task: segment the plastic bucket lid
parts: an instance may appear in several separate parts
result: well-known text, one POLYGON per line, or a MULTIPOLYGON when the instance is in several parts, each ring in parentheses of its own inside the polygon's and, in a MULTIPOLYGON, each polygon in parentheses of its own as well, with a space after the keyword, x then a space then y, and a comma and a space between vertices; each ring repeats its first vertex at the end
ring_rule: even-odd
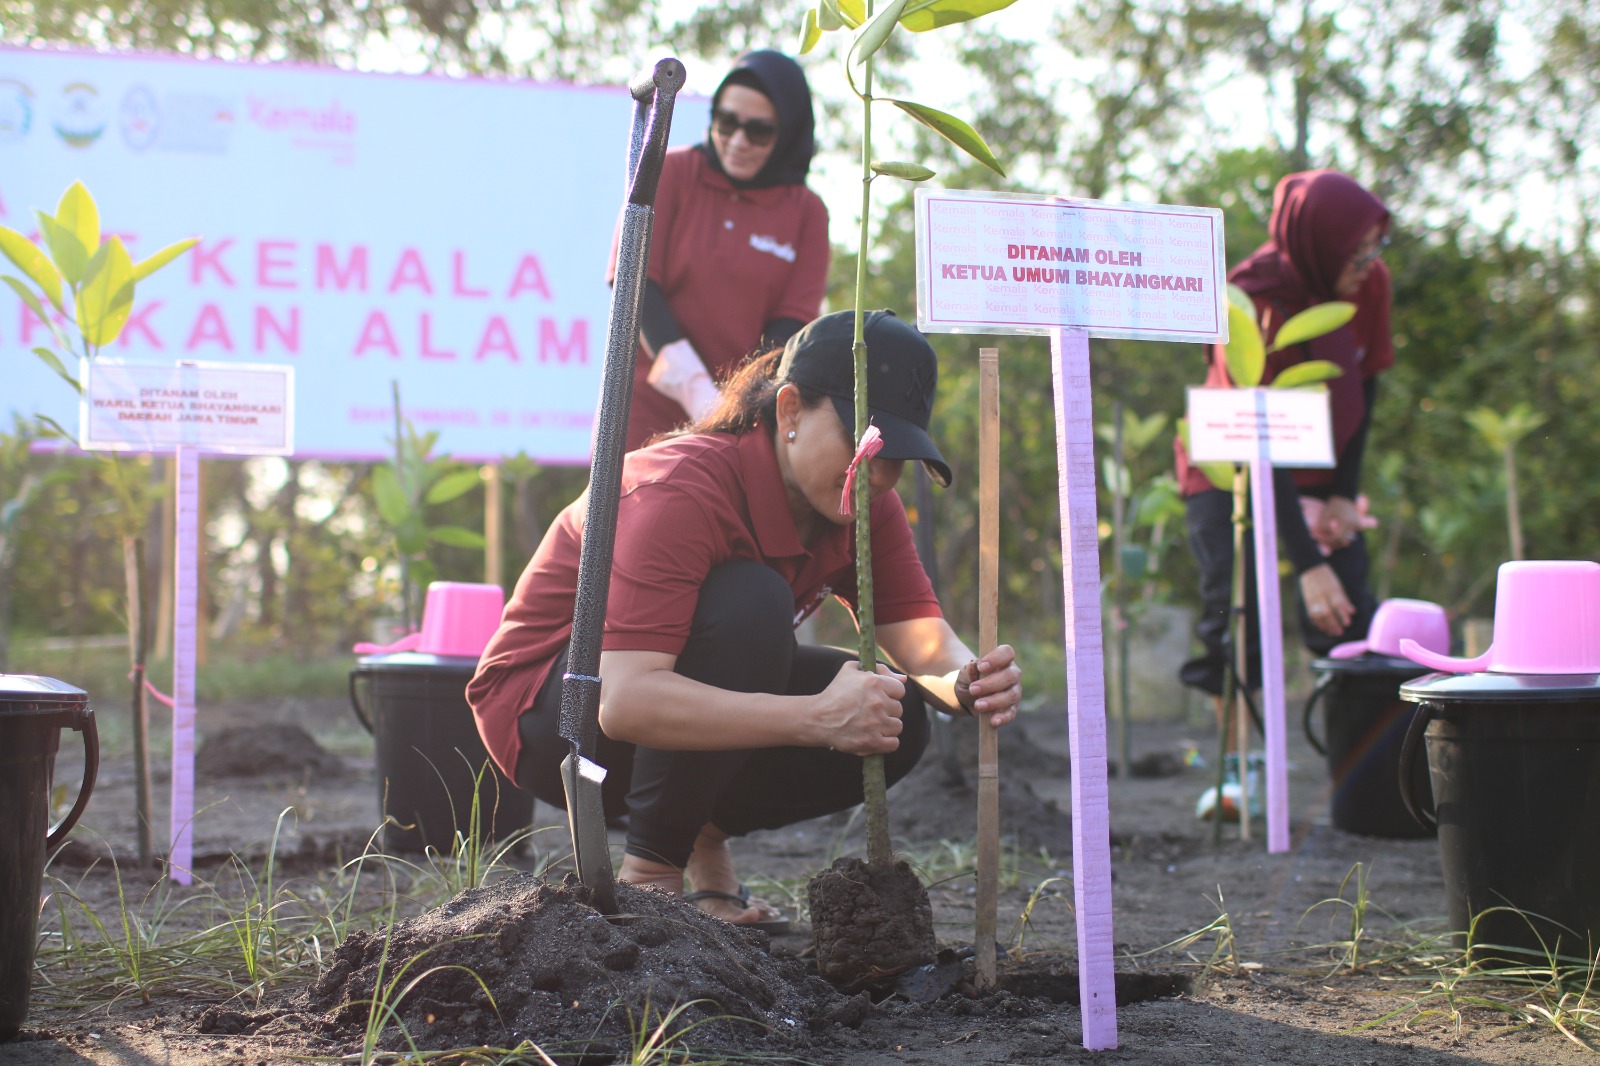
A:
POLYGON ((0 715, 41 717, 49 719, 59 719, 60 724, 70 726, 79 721, 87 707, 89 698, 86 691, 52 678, 34 675, 0 674, 0 715))

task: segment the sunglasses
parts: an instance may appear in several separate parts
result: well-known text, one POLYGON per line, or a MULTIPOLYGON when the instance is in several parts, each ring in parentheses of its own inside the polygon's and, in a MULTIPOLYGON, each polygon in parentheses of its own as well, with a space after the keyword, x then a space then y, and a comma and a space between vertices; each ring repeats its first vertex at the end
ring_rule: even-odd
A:
POLYGON ((1385 234, 1369 252, 1353 257, 1350 261, 1350 267, 1360 269, 1375 261, 1389 244, 1391 239, 1385 234))
POLYGON ((769 120, 758 118, 743 120, 734 112, 719 108, 713 114, 713 127, 720 136, 729 138, 742 129, 748 142, 755 147, 764 147, 773 142, 778 132, 778 126, 769 120))

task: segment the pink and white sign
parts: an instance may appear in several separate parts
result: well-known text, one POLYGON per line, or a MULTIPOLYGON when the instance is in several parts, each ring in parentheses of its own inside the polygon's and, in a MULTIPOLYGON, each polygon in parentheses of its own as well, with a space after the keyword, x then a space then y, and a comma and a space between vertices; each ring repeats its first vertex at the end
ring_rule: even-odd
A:
POLYGON ((85 385, 80 405, 80 445, 87 450, 116 450, 143 453, 169 452, 182 445, 212 453, 244 455, 289 455, 294 453, 294 368, 286 365, 256 364, 187 363, 161 366, 97 360, 83 362, 79 380, 85 385))
POLYGON ((1187 414, 1189 429, 1189 454, 1194 461, 1247 463, 1262 459, 1275 466, 1332 468, 1335 464, 1328 393, 1325 389, 1251 389, 1190 387, 1187 391, 1187 414))
POLYGON ((1018 194, 918 189, 915 195, 918 268, 918 327, 927 333, 1046 334, 1057 328, 1080 329, 1092 336, 1209 343, 1227 341, 1227 328, 1222 213, 1213 208, 1107 202, 1018 194))
MULTIPOLYGON (((587 464, 610 304, 604 269, 621 204, 633 104, 625 89, 355 73, 277 63, 244 64, 57 50, 0 48, 0 223, 32 236, 35 208, 52 211, 67 185, 81 179, 98 202, 104 232, 122 235, 136 261, 183 237, 200 237, 199 246, 139 284, 133 318, 105 355, 148 363, 188 360, 293 365, 300 391, 299 454, 376 461, 391 452, 391 380, 399 380, 405 413, 420 430, 440 430, 440 449, 473 461, 523 453, 541 462, 587 464)), ((75 397, 28 349, 50 343, 49 333, 12 293, 0 289, 0 359, 6 367, 0 412, 43 413, 70 425, 75 397)), ((704 104, 679 98, 674 143, 692 142, 704 135, 704 104)))

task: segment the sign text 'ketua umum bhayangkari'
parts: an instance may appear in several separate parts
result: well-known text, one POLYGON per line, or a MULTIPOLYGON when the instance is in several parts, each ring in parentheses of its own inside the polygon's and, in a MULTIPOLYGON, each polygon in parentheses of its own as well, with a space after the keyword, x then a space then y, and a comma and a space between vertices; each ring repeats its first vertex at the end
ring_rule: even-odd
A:
POLYGON ((1092 336, 1172 341, 1223 342, 1227 339, 1222 213, 1217 209, 1149 204, 1128 204, 1032 195, 917 189, 918 327, 927 332, 1010 334, 1040 334, 1056 328, 1084 329, 1092 336))

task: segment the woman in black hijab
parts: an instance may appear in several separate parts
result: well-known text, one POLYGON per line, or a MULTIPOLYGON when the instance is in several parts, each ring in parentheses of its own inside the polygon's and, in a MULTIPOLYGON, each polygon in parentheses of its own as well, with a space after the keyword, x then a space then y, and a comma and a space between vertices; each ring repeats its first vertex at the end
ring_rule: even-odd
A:
POLYGON ((764 49, 741 56, 714 93, 706 139, 701 144, 668 151, 657 196, 646 287, 640 317, 640 343, 627 445, 630 450, 699 416, 715 404, 719 385, 751 354, 777 347, 820 312, 829 260, 827 209, 805 183, 814 149, 812 100, 803 71, 792 58, 764 49))

